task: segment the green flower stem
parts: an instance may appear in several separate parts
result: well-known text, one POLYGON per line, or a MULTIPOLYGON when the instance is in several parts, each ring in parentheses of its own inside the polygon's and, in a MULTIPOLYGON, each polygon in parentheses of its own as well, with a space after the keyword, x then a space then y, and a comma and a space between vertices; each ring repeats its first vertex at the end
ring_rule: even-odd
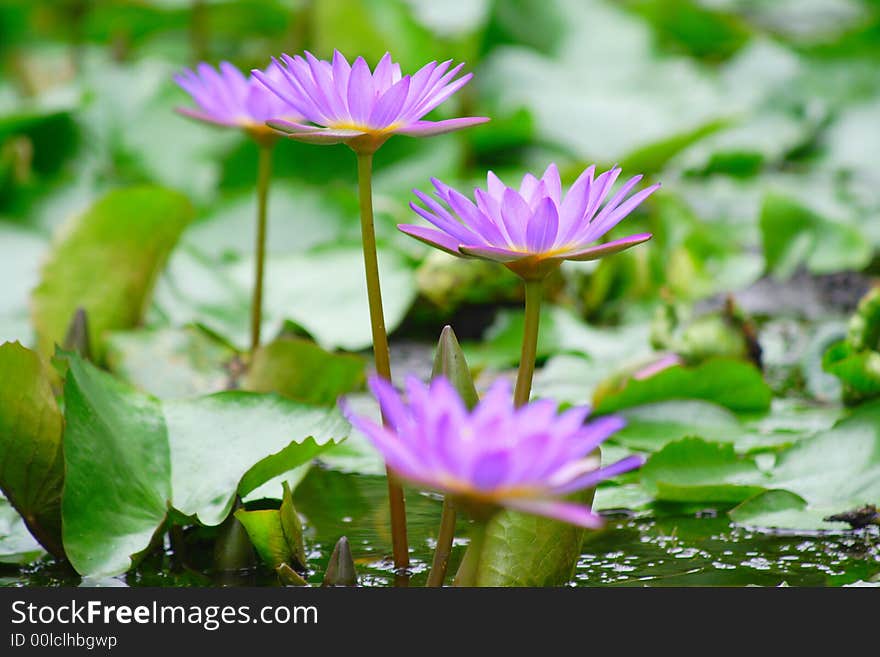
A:
POLYGON ((518 407, 524 405, 529 401, 535 365, 543 287, 543 279, 525 280, 525 315, 521 356, 514 395, 514 404, 518 407))
POLYGON ((272 145, 268 143, 259 143, 258 175, 257 180, 257 225, 255 245, 255 278, 251 308, 251 351, 252 353, 260 346, 260 338, 262 314, 263 285, 265 261, 265 251, 268 189, 271 175, 272 159, 272 145))
POLYGON ((442 587, 445 579, 453 541, 456 524, 456 511, 447 496, 443 503, 439 531, 431 568, 426 585, 428 587, 442 587))
POLYGON ((458 587, 471 587, 476 586, 479 569, 486 537, 486 530, 489 522, 475 521, 472 526, 468 548, 453 582, 453 586, 458 587))
MULTIPOLYGON (((374 224, 371 185, 372 163, 372 152, 357 152, 358 176, 362 239, 376 372, 386 379, 391 381, 390 357, 382 303, 374 224)), ((409 560, 404 493, 402 488, 390 471, 386 471, 388 481, 393 557, 395 567, 400 570, 408 568, 409 560)))

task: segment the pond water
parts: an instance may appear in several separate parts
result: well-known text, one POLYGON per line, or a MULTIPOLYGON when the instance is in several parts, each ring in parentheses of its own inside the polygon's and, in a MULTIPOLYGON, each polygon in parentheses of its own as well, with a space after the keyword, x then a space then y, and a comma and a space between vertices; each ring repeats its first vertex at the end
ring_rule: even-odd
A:
MULTIPOLYGON (((724 513, 705 509, 693 512, 660 508, 649 514, 609 513, 606 530, 588 535, 571 586, 682 586, 686 585, 835 586, 880 580, 880 527, 848 532, 787 533, 754 531, 732 526, 724 513)), ((389 558, 390 542, 386 505, 386 485, 383 477, 346 474, 314 467, 294 494, 299 511, 305 517, 312 583, 319 584, 334 543, 343 533, 349 539, 363 586, 391 586, 395 579, 389 558)), ((148 556, 135 572, 116 580, 97 582, 106 585, 157 586, 278 585, 274 573, 253 569, 221 574, 212 572, 212 536, 205 530, 192 530, 185 537, 185 550, 176 552, 169 546, 148 556)), ((427 578, 440 506, 438 498, 410 491, 407 499, 413 575, 407 584, 421 587, 427 578)), ((50 560, 22 569, 4 567, 0 572, 0 585, 79 585, 80 579, 50 560)), ((467 540, 458 538, 449 571, 453 572, 464 552, 467 540)), ((459 536, 466 537, 467 524, 460 520, 459 536)))

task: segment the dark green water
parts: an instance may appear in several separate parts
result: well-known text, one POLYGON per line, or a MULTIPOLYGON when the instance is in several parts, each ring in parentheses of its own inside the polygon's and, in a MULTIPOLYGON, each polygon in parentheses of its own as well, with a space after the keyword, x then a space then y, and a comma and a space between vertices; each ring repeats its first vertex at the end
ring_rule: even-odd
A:
MULTIPOLYGON (((880 580, 880 532, 877 527, 861 531, 800 534, 757 532, 731 526, 725 515, 704 510, 696 514, 663 508, 649 517, 609 516, 606 530, 589 535, 572 581, 572 586, 779 586, 837 586, 863 581, 880 580)), ((336 539, 343 534, 348 536, 364 586, 389 586, 395 581, 388 555, 390 548, 385 502, 385 479, 326 471, 315 468, 296 490, 298 509, 305 516, 312 581, 318 584, 336 539)), ((277 585, 274 574, 255 569, 235 574, 212 574, 212 532, 197 530, 186 534, 186 555, 182 558, 169 548, 148 556, 135 572, 112 583, 136 586, 277 585)), ((413 559, 412 587, 425 584, 439 512, 438 499, 411 491, 408 497, 409 530, 413 559)), ((7 568, 0 570, 0 583, 8 585, 78 585, 80 580, 65 569, 48 561, 23 569, 7 568)), ((457 539, 450 572, 455 568, 464 551, 466 540, 457 539)), ((467 526, 461 522, 459 536, 466 536, 467 526)))

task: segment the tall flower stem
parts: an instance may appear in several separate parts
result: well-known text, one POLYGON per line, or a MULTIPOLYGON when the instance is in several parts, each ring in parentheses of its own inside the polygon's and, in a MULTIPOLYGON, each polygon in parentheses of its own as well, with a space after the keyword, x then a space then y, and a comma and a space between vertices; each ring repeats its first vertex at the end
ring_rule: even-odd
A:
POLYGON ((475 521, 472 526, 468 548, 453 582, 453 586, 458 587, 471 587, 476 586, 479 569, 486 537, 487 521, 475 521))
MULTIPOLYGON (((391 381, 390 356, 382 302, 374 225, 371 184, 373 152, 357 152, 359 197, 363 251, 375 362, 377 373, 387 380, 391 381)), ((386 470, 387 474, 389 496, 393 558, 395 567, 400 570, 405 569, 409 566, 409 561, 404 492, 391 471, 386 470)))
POLYGON ((426 585, 428 587, 442 587, 446 576, 456 524, 456 511, 447 496, 443 502, 440 525, 437 539, 437 543, 431 567, 426 585))
POLYGON ((267 201, 272 162, 272 145, 268 143, 259 143, 259 152, 257 186, 257 226, 255 244, 255 277, 251 308, 251 352, 255 351, 260 346, 260 338, 262 314, 263 285, 265 261, 266 226, 267 220, 267 201))
POLYGON ((525 283, 525 313, 522 348, 520 362, 514 394, 514 404, 518 407, 527 403, 530 396, 536 358, 543 285, 543 279, 527 279, 525 283))

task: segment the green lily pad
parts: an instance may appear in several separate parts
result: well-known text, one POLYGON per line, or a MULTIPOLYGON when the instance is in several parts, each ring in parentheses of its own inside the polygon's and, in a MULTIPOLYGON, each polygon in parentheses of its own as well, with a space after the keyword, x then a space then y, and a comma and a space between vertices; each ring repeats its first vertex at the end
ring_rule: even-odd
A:
POLYGON ((612 441, 636 450, 655 451, 670 443, 689 436, 699 436, 708 442, 734 443, 744 432, 742 425, 733 413, 721 406, 708 402, 695 400, 660 402, 622 409, 618 414, 626 420, 626 426, 611 437, 612 441))
POLYGON ((634 406, 655 402, 678 399, 696 399, 714 403, 735 412, 763 412, 769 409, 772 395, 759 370, 749 363, 726 358, 710 359, 694 367, 679 365, 672 366, 644 379, 630 379, 624 383, 623 387, 616 390, 599 389, 594 397, 596 413, 609 413, 634 406))
POLYGON ((202 524, 217 525, 225 519, 232 507, 236 494, 245 495, 268 480, 310 460, 348 433, 348 425, 337 410, 315 408, 271 394, 229 391, 194 399, 165 401, 162 408, 167 426, 167 437, 173 466, 171 505, 186 516, 197 517, 202 524))
POLYGON ((669 444, 650 458, 640 472, 642 484, 657 500, 677 502, 696 502, 719 503, 740 502, 763 491, 763 476, 753 459, 736 455, 732 444, 711 443, 698 438, 686 438, 669 444))
POLYGON ((77 358, 72 356, 67 381, 65 451, 67 470, 63 508, 65 548, 74 567, 82 574, 118 574, 130 568, 133 558, 148 547, 155 532, 163 527, 169 509, 205 524, 218 525, 227 517, 237 495, 245 495, 271 479, 297 467, 347 435, 348 425, 337 410, 313 407, 277 396, 237 391, 219 393, 205 397, 163 402, 134 390, 77 358))
POLYGON ((768 490, 748 499, 729 511, 729 515, 733 521, 739 524, 752 527, 783 529, 799 529, 846 528, 845 523, 825 522, 824 518, 835 512, 831 509, 810 508, 806 500, 792 492, 784 490, 768 490))
POLYGON ((111 330, 132 328, 140 323, 149 301, 153 285, 166 259, 192 214, 190 202, 179 193, 155 187, 133 187, 110 192, 74 221, 55 245, 42 271, 41 283, 33 292, 33 320, 37 333, 39 350, 44 354, 52 354, 56 343, 61 343, 74 312, 81 307, 87 311, 91 330, 91 352, 100 360, 103 356, 104 333, 111 330))
POLYGON ((165 423, 158 400, 136 392, 107 374, 72 356, 65 386, 65 413, 64 456, 66 471, 62 508, 64 547, 71 565, 82 575, 116 575, 131 568, 133 558, 148 547, 159 529, 164 525, 171 493, 171 463, 165 423))

